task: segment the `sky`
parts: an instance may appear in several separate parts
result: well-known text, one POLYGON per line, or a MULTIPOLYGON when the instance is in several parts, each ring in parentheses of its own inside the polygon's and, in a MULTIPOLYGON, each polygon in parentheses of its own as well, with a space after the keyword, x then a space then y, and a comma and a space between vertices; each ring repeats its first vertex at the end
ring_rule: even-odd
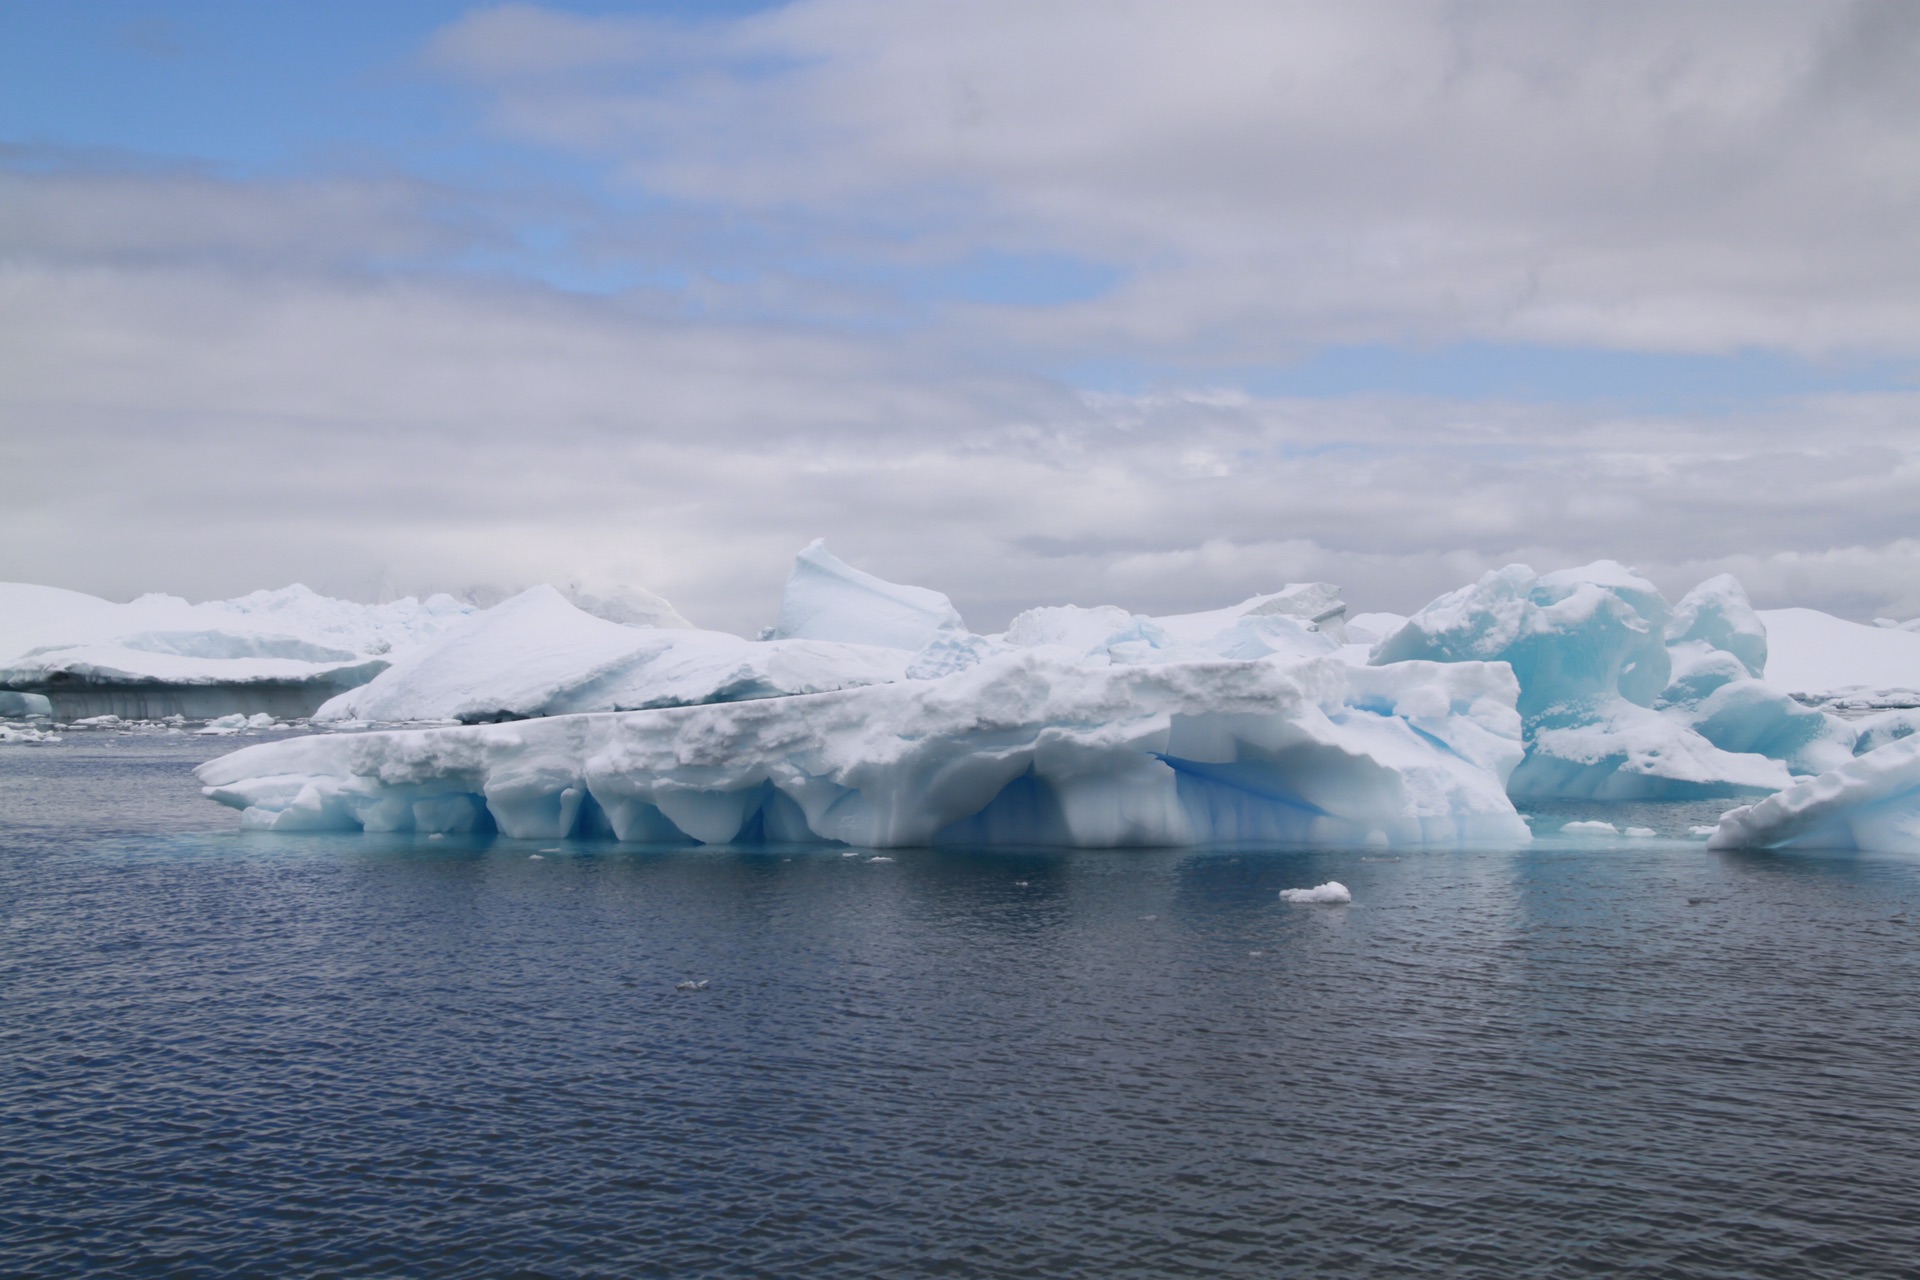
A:
POLYGON ((1760 606, 1807 605, 1862 619, 1920 615, 1920 76, 1920 5, 1886 2, 1585 3, 920 0, 476 5, 440 0, 210 2, 0 0, 0 576, 125 598, 153 589, 206 599, 294 581, 352 598, 549 582, 650 587, 699 623, 748 633, 772 620, 792 554, 814 538, 875 574, 945 590, 980 631, 1035 603, 1117 604, 1148 613, 1214 606, 1298 580, 1337 582, 1355 610, 1408 611, 1494 567, 1623 560, 1675 595, 1712 573, 1735 572, 1760 606))

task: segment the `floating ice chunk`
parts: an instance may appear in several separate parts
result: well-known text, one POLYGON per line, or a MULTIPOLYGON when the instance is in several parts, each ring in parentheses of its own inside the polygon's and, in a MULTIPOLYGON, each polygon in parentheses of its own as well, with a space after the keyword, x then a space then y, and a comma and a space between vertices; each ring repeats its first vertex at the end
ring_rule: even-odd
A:
POLYGON ((699 980, 684 980, 677 982, 675 987, 676 991, 690 992, 707 990, 710 985, 710 979, 701 979, 699 980))
POLYGON ((876 855, 865 860, 869 863, 891 863, 896 860, 890 856, 880 855, 876 855))
POLYGON ((1566 823, 1560 828, 1564 832, 1578 834, 1615 835, 1620 834, 1619 829, 1613 823, 1601 820, 1580 820, 1566 823))
POLYGON ((79 728, 96 728, 117 727, 123 723, 122 718, 115 714, 105 714, 77 719, 70 723, 70 727, 79 728))
POLYGON ((1293 888, 1280 891, 1279 897, 1288 902, 1299 904, 1350 904, 1353 898, 1347 887, 1336 881, 1329 881, 1312 888, 1293 888))
POLYGON ((966 632, 961 618, 946 595, 924 588, 892 583, 849 566, 830 553, 818 539, 800 552, 786 585, 773 638, 831 641, 919 652, 943 632, 966 632))
POLYGON ((229 736, 239 733, 248 726, 248 716, 238 713, 234 713, 210 720, 197 732, 204 735, 229 736))
POLYGON ((1818 848, 1920 854, 1920 737, 1907 737, 1877 748, 1817 777, 1803 780, 1755 804, 1736 808, 1723 815, 1709 842, 1709 848, 1818 848))
POLYGON ((1642 839, 1656 837, 1658 833, 1655 828, 1635 826, 1631 826, 1624 829, 1622 833, 1625 837, 1642 839))
POLYGON ((1689 834, 1695 837, 1710 837, 1718 830, 1717 826, 1699 825, 1689 827, 1689 834))

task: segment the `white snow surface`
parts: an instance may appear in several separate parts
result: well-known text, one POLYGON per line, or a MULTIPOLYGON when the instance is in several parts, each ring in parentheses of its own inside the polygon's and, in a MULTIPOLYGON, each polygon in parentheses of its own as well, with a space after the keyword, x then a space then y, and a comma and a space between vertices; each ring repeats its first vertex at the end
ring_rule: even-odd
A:
POLYGON ((1350 904, 1352 900, 1351 892, 1345 885, 1337 881, 1329 881, 1312 888, 1291 888, 1280 891, 1279 897, 1288 902, 1298 904, 1327 904, 1331 905, 1350 904))
POLYGON ((150 594, 123 605, 61 588, 0 582, 0 684, 33 685, 61 675, 92 683, 149 682, 184 685, 313 680, 346 685, 369 679, 387 664, 387 655, 419 647, 475 611, 443 594, 422 602, 409 598, 383 605, 363 605, 322 596, 301 585, 194 605, 178 597, 150 594))
POLYGON ((1920 631, 1855 623, 1811 609, 1792 608, 1759 611, 1768 635, 1767 682, 1780 690, 1829 700, 1854 694, 1870 702, 1876 694, 1920 705, 1920 631))
POLYGON ((556 588, 544 585, 530 589, 470 619, 433 645, 402 658, 367 684, 331 698, 313 716, 317 722, 493 721, 584 712, 640 709, 813 693, 902 679, 911 655, 894 648, 797 639, 754 642, 726 633, 689 629, 633 628, 590 615, 569 602, 556 588))
POLYGON ((1752 805, 1735 808, 1722 816, 1707 844, 1710 849, 1765 848, 1809 848, 1920 854, 1920 737, 1909 736, 1867 752, 1835 769, 1797 783, 1752 805))
POLYGON ((814 694, 617 713, 559 715, 505 724, 308 737, 250 747, 200 767, 208 796, 242 810, 247 827, 277 830, 349 829, 456 832, 490 820, 510 837, 553 838, 599 830, 628 841, 839 841, 866 847, 1029 844, 1107 847, 1250 841, 1391 846, 1522 845, 1529 838, 1503 787, 1521 752, 1514 677, 1500 664, 1406 662, 1390 668, 1353 668, 1334 658, 1261 658, 1132 663, 1082 661, 1054 646, 996 651, 954 674, 814 694))

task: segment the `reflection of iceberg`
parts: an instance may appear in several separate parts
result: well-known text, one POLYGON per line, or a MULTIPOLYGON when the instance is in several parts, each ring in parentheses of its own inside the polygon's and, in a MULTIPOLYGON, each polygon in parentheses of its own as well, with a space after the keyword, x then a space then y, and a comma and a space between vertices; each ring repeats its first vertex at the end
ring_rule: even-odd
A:
POLYGON ((250 827, 456 831, 491 822, 510 835, 552 837, 597 829, 628 840, 834 840, 879 847, 943 842, 1109 846, 1235 841, 1391 844, 1523 843, 1528 838, 1503 789, 1520 752, 1512 673, 1492 663, 1355 668, 1338 657, 1341 606, 1329 587, 1294 588, 1211 613, 1152 618, 1109 607, 1033 610, 999 636, 971 634, 943 595, 888 583, 844 566, 816 544, 800 556, 772 639, 758 643, 707 631, 633 632, 579 617, 564 602, 536 591, 493 611, 328 707, 326 715, 533 718, 510 724, 295 740, 242 751, 202 767, 210 796, 243 809, 250 827))

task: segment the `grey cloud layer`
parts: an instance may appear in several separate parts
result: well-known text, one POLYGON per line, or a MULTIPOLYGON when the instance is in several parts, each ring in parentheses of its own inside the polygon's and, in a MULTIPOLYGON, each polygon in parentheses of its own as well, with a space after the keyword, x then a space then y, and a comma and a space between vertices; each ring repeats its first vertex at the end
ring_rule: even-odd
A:
POLYGON ((441 35, 434 59, 496 92, 496 125, 517 136, 619 159, 640 186, 725 209, 793 212, 923 233, 933 254, 982 242, 1080 252, 1121 266, 1128 283, 1100 301, 1028 317, 1023 340, 1245 359, 1281 345, 1459 337, 1714 352, 1750 344, 1806 351, 1920 349, 1920 10, 1900 3, 1277 4, 1201 0, 1180 6, 810 0, 754 18, 696 28, 558 15, 519 5, 479 12, 441 35))
POLYGON ((1357 607, 1406 609, 1509 559, 1547 568, 1615 555, 1675 589, 1731 568, 1767 603, 1811 603, 1857 616, 1920 614, 1920 395, 1838 395, 1713 414, 1633 415, 1601 408, 1363 397, 1288 401, 1224 389, 1209 367, 1337 342, 1474 337, 1693 350, 1754 343, 1912 354, 1920 344, 1911 10, 1890 6, 1138 6, 918 6, 840 2, 692 29, 495 8, 444 32, 429 58, 488 86, 501 129, 596 156, 669 205, 628 219, 566 206, 597 252, 671 261, 733 228, 854 261, 910 261, 983 249, 1068 251, 1119 263, 1126 282, 1107 297, 1057 306, 936 305, 909 323, 870 324, 886 288, 774 270, 610 297, 573 295, 462 262, 511 243, 514 218, 555 192, 460 192, 387 177, 245 183, 194 172, 39 163, 0 171, 0 575, 125 596, 148 588, 217 596, 297 579, 342 592, 576 579, 648 584, 703 622, 747 631, 770 620, 790 555, 815 535, 874 572, 943 588, 983 627, 1044 600, 1192 608, 1310 577, 1343 583, 1357 607), (1095 396, 1037 372, 1064 355, 1139 356, 1179 368, 1186 391, 1095 396))

